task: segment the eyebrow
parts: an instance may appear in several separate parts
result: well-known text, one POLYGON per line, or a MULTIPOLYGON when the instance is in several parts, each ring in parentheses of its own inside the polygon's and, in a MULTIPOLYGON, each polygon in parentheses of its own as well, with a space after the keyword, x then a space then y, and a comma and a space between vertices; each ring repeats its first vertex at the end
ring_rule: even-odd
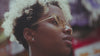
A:
POLYGON ((45 19, 41 20, 40 21, 33 24, 31 25, 33 26, 44 21, 45 21, 54 17, 54 16, 55 15, 51 16, 45 19))

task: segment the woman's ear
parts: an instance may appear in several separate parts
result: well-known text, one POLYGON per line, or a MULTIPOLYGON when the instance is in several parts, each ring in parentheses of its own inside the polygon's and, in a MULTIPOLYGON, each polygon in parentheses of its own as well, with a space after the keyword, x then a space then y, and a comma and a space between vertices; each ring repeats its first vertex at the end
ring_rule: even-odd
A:
POLYGON ((35 31, 31 30, 33 29, 28 28, 24 28, 23 34, 25 39, 26 39, 27 42, 34 42, 35 40, 35 36, 34 38, 35 34, 35 31))

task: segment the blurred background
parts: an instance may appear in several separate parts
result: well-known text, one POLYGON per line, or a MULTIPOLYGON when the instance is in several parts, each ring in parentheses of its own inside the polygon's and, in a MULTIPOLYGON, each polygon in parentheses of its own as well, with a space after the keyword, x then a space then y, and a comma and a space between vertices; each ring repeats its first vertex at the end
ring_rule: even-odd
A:
MULTIPOLYGON (((73 29, 73 50, 74 56, 100 56, 100 0, 68 0, 71 11, 72 16, 73 18, 71 22, 70 23, 73 29)), ((28 54, 23 47, 23 46, 17 43, 15 38, 13 37, 5 37, 3 33, 3 31, 4 29, 0 27, 0 51, 0 56, 28 56, 28 54)), ((15 2, 15 0, 0 0, 0 26, 1 26, 2 23, 4 19, 3 19, 4 17, 3 16, 5 12, 7 12, 10 7, 8 5, 12 3, 13 2, 15 2)))
POLYGON ((9 4, 10 4, 16 0, 0 0, 0 56, 28 56, 28 53, 27 52, 22 45, 15 41, 17 40, 13 37, 15 36, 10 37, 6 37, 3 33, 4 30, 1 26, 1 25, 4 20, 4 16, 3 16, 5 12, 9 11, 9 7, 10 9, 9 4), (9 1, 10 1, 10 2, 9 3, 9 1))
POLYGON ((73 32, 76 32, 72 35, 77 38, 77 37, 81 37, 82 38, 86 37, 89 32, 94 29, 100 26, 100 21, 99 23, 100 19, 100 1, 98 0, 69 0, 69 3, 71 7, 71 14, 72 12, 73 20, 71 21, 72 29, 73 27, 73 32), (80 34, 83 33, 82 35, 80 34))
POLYGON ((74 56, 100 56, 100 0, 69 0, 69 2, 71 9, 71 13, 73 17, 72 21, 70 23, 73 29, 73 35, 72 33, 73 37, 73 50, 74 56))

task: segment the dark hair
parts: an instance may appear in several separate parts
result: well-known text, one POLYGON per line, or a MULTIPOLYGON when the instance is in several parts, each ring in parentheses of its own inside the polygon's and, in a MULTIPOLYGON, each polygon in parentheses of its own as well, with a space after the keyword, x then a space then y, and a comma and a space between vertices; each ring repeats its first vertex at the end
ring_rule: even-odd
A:
POLYGON ((27 8, 22 11, 25 11, 27 9, 33 9, 28 13, 30 14, 25 14, 27 13, 23 12, 23 15, 15 20, 16 26, 14 28, 14 34, 16 38, 19 42, 20 43, 24 45, 22 46, 26 47, 24 48, 28 50, 28 44, 25 39, 23 35, 23 32, 24 28, 30 28, 34 30, 36 30, 38 26, 39 25, 31 26, 31 25, 36 22, 37 22, 40 17, 41 17, 43 12, 44 12, 44 10, 43 6, 42 6, 38 3, 37 3, 33 5, 28 8, 27 8))

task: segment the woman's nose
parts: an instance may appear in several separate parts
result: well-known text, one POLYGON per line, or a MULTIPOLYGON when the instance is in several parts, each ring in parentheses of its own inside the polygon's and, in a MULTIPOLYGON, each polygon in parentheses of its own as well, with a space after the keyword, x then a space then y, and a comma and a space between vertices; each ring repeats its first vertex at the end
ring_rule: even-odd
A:
POLYGON ((66 34, 71 35, 72 33, 72 28, 68 26, 65 26, 64 30, 63 28, 63 33, 66 34))

